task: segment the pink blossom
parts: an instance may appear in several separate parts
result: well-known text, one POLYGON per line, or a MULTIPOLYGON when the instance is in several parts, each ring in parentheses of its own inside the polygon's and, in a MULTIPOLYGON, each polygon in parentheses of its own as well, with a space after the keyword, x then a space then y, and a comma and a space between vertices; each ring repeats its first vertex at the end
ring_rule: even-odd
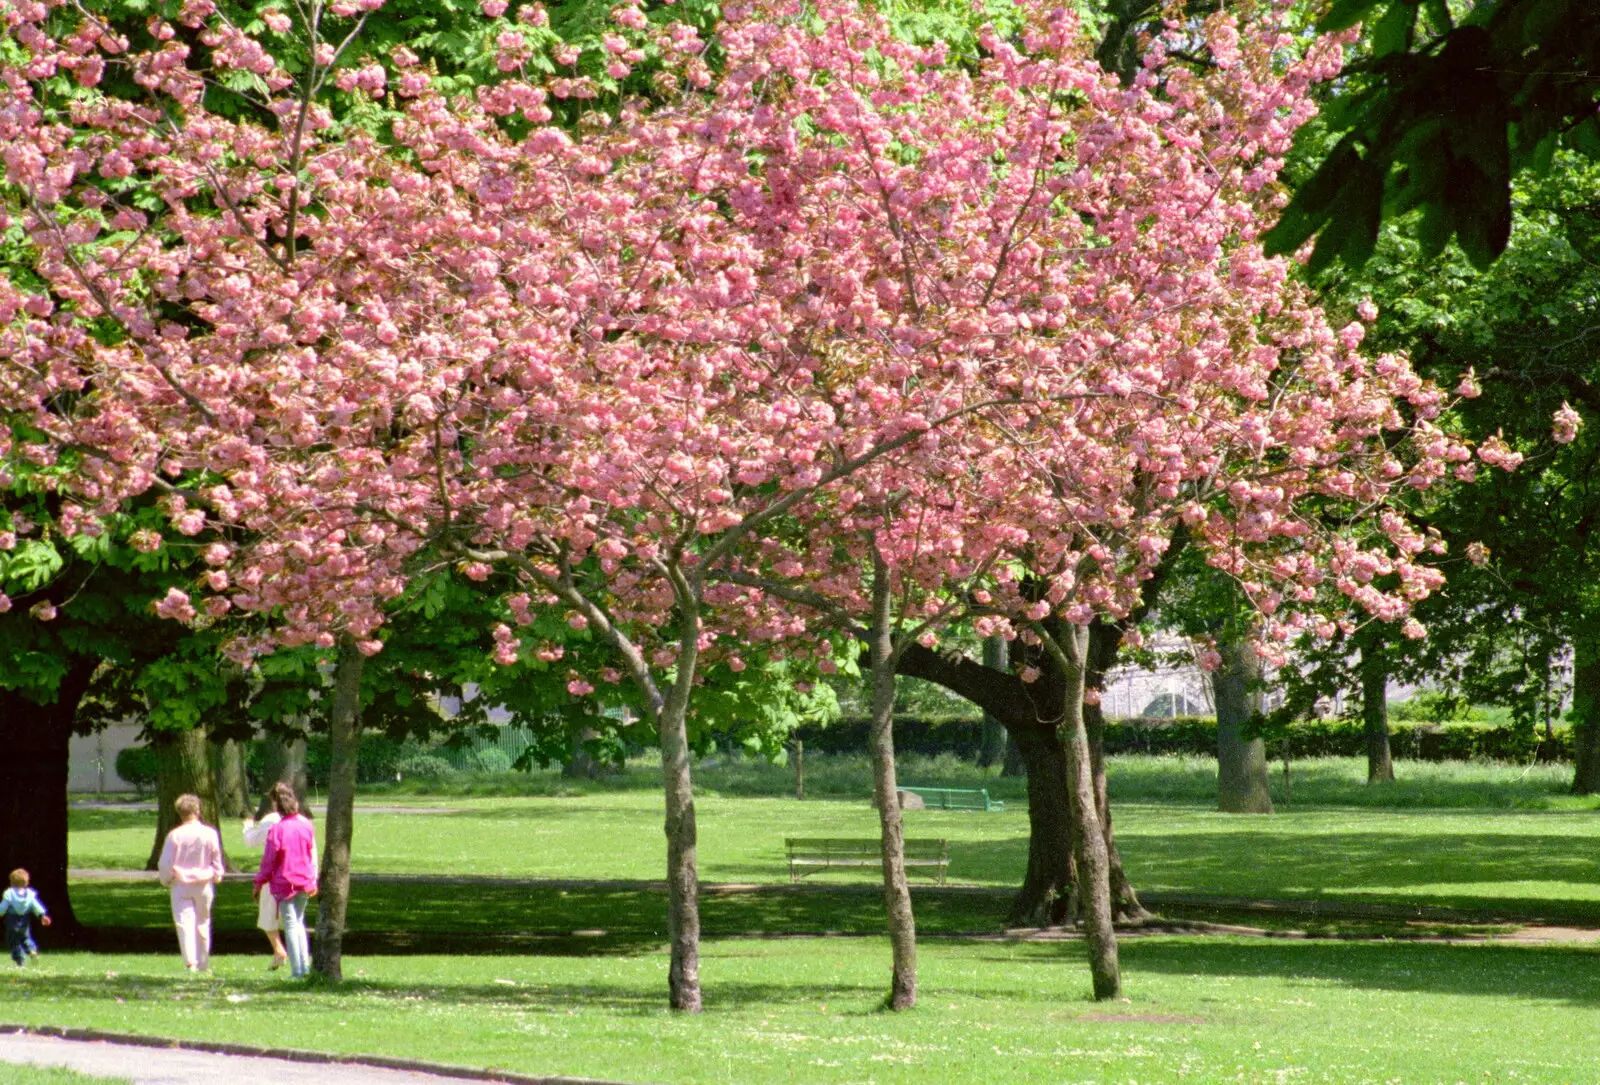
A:
POLYGON ((51 603, 47 601, 42 601, 33 605, 29 611, 30 615, 38 620, 47 622, 53 620, 57 615, 57 608, 51 603))
POLYGON ((1573 442, 1582 423, 1582 418, 1565 400, 1560 409, 1556 411, 1553 418, 1552 433, 1552 439, 1558 443, 1565 444, 1573 442))
POLYGON ((566 688, 570 695, 579 697, 586 696, 594 691, 594 687, 588 682, 580 678, 573 678, 567 684, 566 688))
POLYGON ((179 621, 191 621, 198 613, 192 605, 188 594, 174 587, 169 588, 165 596, 154 604, 154 609, 158 616, 179 621))

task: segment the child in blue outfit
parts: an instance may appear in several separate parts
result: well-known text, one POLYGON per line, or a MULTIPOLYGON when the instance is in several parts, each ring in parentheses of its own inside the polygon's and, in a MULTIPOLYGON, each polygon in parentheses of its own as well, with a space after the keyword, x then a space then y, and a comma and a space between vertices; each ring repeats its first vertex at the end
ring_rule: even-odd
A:
POLYGON ((27 871, 19 868, 10 873, 10 887, 0 897, 0 917, 4 920, 6 946, 17 966, 24 966, 27 956, 37 956, 38 949, 31 935, 31 923, 33 916, 38 915, 42 926, 51 926, 51 920, 35 891, 29 888, 30 877, 27 871))

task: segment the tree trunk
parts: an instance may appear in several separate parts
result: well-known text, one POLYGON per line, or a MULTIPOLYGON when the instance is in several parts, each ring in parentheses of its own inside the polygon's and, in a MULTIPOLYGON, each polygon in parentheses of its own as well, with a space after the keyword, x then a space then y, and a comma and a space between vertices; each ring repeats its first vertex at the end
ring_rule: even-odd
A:
POLYGON ((51 914, 53 926, 41 933, 50 946, 74 942, 84 933, 71 904, 68 883, 68 798, 69 746, 75 714, 99 660, 72 656, 52 704, 40 705, 12 690, 0 690, 0 838, 0 856, 5 857, 3 875, 16 867, 28 870, 32 885, 51 914))
POLYGON ((1008 729, 1005 759, 1001 773, 1001 777, 1009 777, 1013 778, 1026 775, 1027 767, 1016 741, 1014 733, 1008 729))
MULTIPOLYGON (((1108 854, 1112 903, 1115 916, 1122 920, 1136 921, 1149 918, 1125 872, 1115 839, 1106 778, 1104 748, 1105 720, 1102 703, 1084 703, 1085 725, 1089 740, 1091 769, 1095 799, 1108 854)), ((1105 677, 1114 665, 1124 634, 1120 628, 1097 620, 1089 626, 1089 663, 1086 676, 1086 688, 1103 691, 1105 677)))
POLYGON ((874 549, 873 612, 870 634, 872 715, 869 742, 873 766, 875 799, 879 812, 884 896, 893 957, 891 989, 886 1004, 893 1010, 911 1009, 916 1002, 916 937, 914 915, 905 872, 903 825, 897 790, 892 726, 896 683, 892 617, 892 598, 887 564, 874 549))
POLYGON ((1575 770, 1572 794, 1588 795, 1600 792, 1600 643, 1584 637, 1574 641, 1574 666, 1571 716, 1574 724, 1575 770))
POLYGON ((805 798, 805 774, 804 745, 803 740, 796 738, 792 744, 792 751, 795 782, 795 799, 802 802, 805 798))
POLYGON ((608 766, 602 761, 594 757, 587 745, 601 736, 599 731, 591 727, 584 727, 579 731, 572 756, 563 767, 562 774, 565 778, 582 779, 597 779, 605 774, 608 766))
POLYGON ((1056 657, 1064 673, 1061 742, 1065 749, 1072 816, 1072 845, 1080 880, 1080 911, 1089 958, 1095 1000, 1103 1000, 1121 997, 1120 970, 1112 910, 1109 855, 1096 806, 1083 704, 1089 637, 1087 627, 1067 624, 1057 633, 1058 649, 1064 658, 1056 657))
POLYGON ((362 680, 366 658, 358 649, 353 637, 347 634, 340 639, 329 714, 330 756, 327 808, 321 867, 319 874, 318 914, 313 959, 313 969, 334 981, 342 980, 342 938, 346 928, 350 888, 351 849, 353 834, 353 805, 357 784, 357 768, 360 739, 362 680))
POLYGON ((273 785, 279 782, 289 783, 303 804, 308 800, 308 787, 306 769, 306 744, 304 739, 290 739, 280 734, 268 734, 262 741, 263 764, 262 797, 256 811, 258 819, 271 809, 269 795, 273 785))
POLYGON ((216 782, 219 816, 238 819, 247 816, 250 811, 250 803, 245 773, 243 744, 234 738, 212 742, 213 771, 216 782))
POLYGON ((1041 726, 1011 728, 1011 735, 1026 769, 1030 833, 1028 862, 1024 880, 1010 911, 1009 922, 1016 926, 1057 926, 1067 922, 1076 889, 1071 842, 1071 825, 1065 752, 1052 723, 1041 726))
POLYGON ((1217 645, 1223 661, 1211 677, 1218 721, 1219 809, 1226 813, 1272 813, 1268 784, 1268 769, 1264 741, 1260 738, 1246 739, 1243 733, 1259 710, 1260 661, 1254 649, 1247 641, 1229 637, 1217 645))
POLYGON ((1387 709, 1388 668, 1383 649, 1375 643, 1377 637, 1369 630, 1368 637, 1361 646, 1360 677, 1362 696, 1362 709, 1368 757, 1368 783, 1395 780, 1391 753, 1387 709))
POLYGON ((695 672, 700 624, 695 596, 678 586, 681 620, 676 680, 656 716, 662 756, 665 800, 665 832, 667 839, 668 933, 670 946, 669 1001, 673 1010, 697 1014, 703 1009, 699 973, 700 916, 698 906, 697 830, 686 719, 695 672))
MULTIPOLYGON (((1007 731, 1002 721, 991 713, 984 711, 978 765, 983 768, 1005 763, 1007 754, 1007 731)), ((1008 642, 1002 637, 996 635, 986 638, 983 644, 983 666, 1003 673, 1008 670, 1008 642)))
MULTIPOLYGON (((221 820, 210 743, 203 728, 198 726, 174 731, 159 731, 153 734, 151 744, 158 757, 157 802, 157 821, 152 847, 145 870, 156 870, 167 835, 179 823, 174 804, 179 795, 194 793, 201 801, 200 820, 207 825, 220 826, 221 820)), ((237 870, 228 857, 224 841, 223 858, 225 870, 237 870)))

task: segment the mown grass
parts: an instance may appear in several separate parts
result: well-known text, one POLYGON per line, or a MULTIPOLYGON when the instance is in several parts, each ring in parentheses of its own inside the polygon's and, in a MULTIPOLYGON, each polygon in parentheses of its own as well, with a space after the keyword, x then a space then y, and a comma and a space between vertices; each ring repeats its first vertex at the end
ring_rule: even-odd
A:
MULTIPOLYGON (((1400 783, 1368 789, 1354 760, 1303 764, 1293 802, 1270 817, 1223 816, 1198 797, 1211 769, 1178 759, 1128 758, 1113 763, 1111 777, 1119 845, 1133 883, 1153 897, 1198 895, 1405 906, 1427 905, 1600 924, 1600 822, 1582 804, 1556 793, 1557 776, 1544 767, 1402 765, 1400 783), (1382 793, 1394 799, 1393 807, 1366 806, 1382 793)), ((561 796, 410 798, 414 813, 396 813, 392 796, 374 800, 390 808, 358 810, 354 865, 359 873, 654 882, 663 876, 660 800, 654 790, 612 783, 587 784, 561 796)), ((700 873, 707 883, 787 884, 783 842, 788 835, 874 837, 877 817, 865 799, 746 796, 744 784, 718 792, 714 772, 705 770, 698 806, 700 873)), ((1009 799, 1004 813, 916 811, 907 814, 908 836, 950 840, 950 880, 1003 892, 1018 885, 1027 861, 1027 804, 1009 799)), ((74 810, 71 860, 76 867, 138 868, 148 853, 153 819, 147 811, 74 810)), ((445 921, 458 889, 419 886, 413 892, 363 885, 355 899, 353 922, 376 927, 394 914, 445 921)), ((830 910, 851 910, 797 895, 784 898, 781 924, 763 907, 726 907, 727 933, 767 930, 831 931, 830 910)), ((486 890, 483 914, 533 930, 550 909, 550 892, 507 889, 501 898, 486 890)), ((601 886, 581 910, 657 914, 660 897, 629 884, 632 904, 617 904, 601 886)), ((129 893, 86 889, 85 914, 115 916, 129 893)), ((808 876, 807 885, 871 885, 875 871, 861 869, 808 876)), ((983 916, 968 901, 950 909, 950 929, 968 929, 983 916)), ((919 782, 971 782, 928 765, 904 775, 919 782)), ((846 759, 817 759, 840 782, 854 771, 846 759)), ((242 869, 253 868, 257 855, 240 849, 233 854, 242 869)), ((985 922, 992 929, 1005 909, 991 901, 985 922)), ((748 775, 769 770, 744 762, 727 769, 748 775)), ((571 927, 611 927, 591 916, 571 927)))
POLYGON ((91 1076, 64 1068, 0 1062, 0 1085, 131 1085, 128 1079, 91 1076))
POLYGON ((879 939, 726 940, 707 943, 702 968, 708 1012, 695 1018, 665 1010, 665 958, 657 952, 528 958, 347 957, 345 986, 297 985, 261 971, 261 959, 217 958, 215 976, 191 981, 174 959, 56 954, 34 969, 0 975, 0 1016, 15 1023, 47 1023, 190 1038, 417 1057, 474 1066, 647 1082, 701 1083, 988 1082, 1576 1082, 1600 1080, 1600 1049, 1590 1040, 1600 1017, 1600 972, 1595 951, 1581 948, 1281 942, 1163 937, 1129 941, 1122 947, 1128 1002, 1089 1003, 1081 948, 1077 943, 929 942, 922 947, 920 1005, 906 1015, 878 1012, 888 973, 888 947, 879 939))

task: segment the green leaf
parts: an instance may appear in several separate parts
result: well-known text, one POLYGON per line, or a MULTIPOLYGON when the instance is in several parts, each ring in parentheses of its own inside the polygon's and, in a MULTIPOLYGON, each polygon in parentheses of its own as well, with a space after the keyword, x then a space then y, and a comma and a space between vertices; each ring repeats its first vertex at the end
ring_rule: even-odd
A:
POLYGON ((1408 49, 1417 12, 1416 8, 1403 0, 1393 0, 1388 10, 1378 21, 1372 30, 1372 47, 1374 57, 1381 57, 1408 49))
MULTIPOLYGON (((1379 5, 1383 0, 1338 0, 1317 26, 1322 33, 1344 30, 1366 19, 1368 12, 1379 5)), ((1394 7, 1409 6, 1405 0, 1390 0, 1394 7)))

